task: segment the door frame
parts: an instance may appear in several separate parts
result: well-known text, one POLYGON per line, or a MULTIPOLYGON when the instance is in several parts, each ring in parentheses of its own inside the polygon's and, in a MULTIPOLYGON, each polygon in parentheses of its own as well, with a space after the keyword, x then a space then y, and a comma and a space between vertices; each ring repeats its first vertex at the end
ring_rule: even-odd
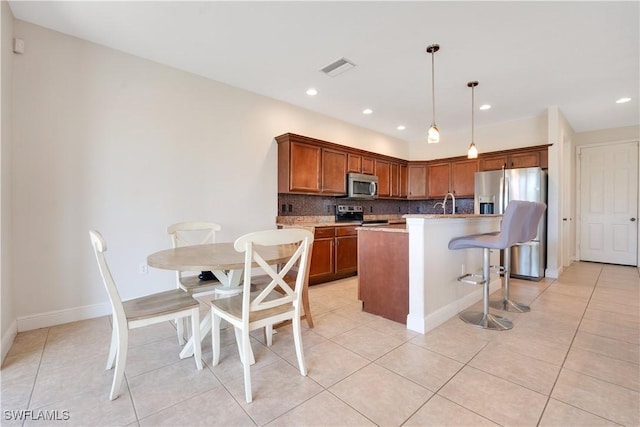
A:
MULTIPOLYGON (((580 249, 581 237, 581 190, 581 171, 582 167, 581 158, 582 150, 594 147, 599 147, 616 145, 621 144, 635 143, 638 147, 638 156, 637 163, 640 177, 640 143, 639 139, 627 139, 607 142, 579 145, 576 148, 576 167, 575 171, 576 193, 576 199, 575 203, 576 211, 576 223, 575 227, 576 233, 575 246, 576 260, 580 261, 581 257, 580 249)), ((636 254, 636 268, 640 268, 640 223, 637 228, 638 230, 636 254)), ((638 201, 637 212, 640 213, 640 182, 636 188, 638 195, 638 201)))

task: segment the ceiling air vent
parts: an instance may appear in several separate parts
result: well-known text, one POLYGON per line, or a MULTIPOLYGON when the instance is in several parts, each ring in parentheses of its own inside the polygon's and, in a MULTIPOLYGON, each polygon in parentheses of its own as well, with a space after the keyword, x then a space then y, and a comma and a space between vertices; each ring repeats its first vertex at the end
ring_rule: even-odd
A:
POLYGON ((345 72, 355 67, 355 64, 344 58, 342 58, 328 65, 321 69, 321 71, 329 76, 333 77, 340 74, 345 72))

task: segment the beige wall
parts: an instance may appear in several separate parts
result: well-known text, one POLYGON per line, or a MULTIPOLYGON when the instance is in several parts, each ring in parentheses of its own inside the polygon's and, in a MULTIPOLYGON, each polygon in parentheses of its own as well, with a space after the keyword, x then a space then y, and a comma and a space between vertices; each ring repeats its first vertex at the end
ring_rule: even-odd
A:
POLYGON ((409 157, 407 143, 290 105, 16 20, 14 33, 25 40, 25 55, 14 56, 14 166, 12 178, 15 239, 13 243, 14 290, 15 315, 20 330, 106 313, 107 296, 99 279, 87 233, 90 228, 98 228, 107 240, 111 267, 124 299, 173 287, 174 273, 152 269, 145 276, 137 272, 148 254, 171 246, 165 228, 173 222, 189 220, 213 220, 224 226, 219 240, 231 241, 246 232, 274 227, 277 210, 277 148, 273 137, 289 131, 403 158, 409 157))
MULTIPOLYGON (((475 142, 480 154, 487 152, 546 144, 548 143, 547 138, 548 119, 545 111, 538 116, 505 122, 494 125, 475 128, 474 133, 475 142)), ((441 129, 441 139, 439 144, 427 144, 425 140, 412 143, 410 149, 410 160, 428 160, 466 155, 471 138, 470 128, 461 131, 449 132, 445 129, 441 129)))
POLYGON ((640 139, 640 126, 630 126, 626 127, 599 130, 587 132, 576 133, 576 146, 581 145, 616 142, 634 140, 640 139))
POLYGON ((557 278, 569 261, 565 264, 565 257, 570 257, 571 246, 575 246, 570 237, 564 240, 565 232, 571 237, 571 224, 567 224, 562 218, 569 217, 572 205, 569 201, 575 199, 575 187, 571 186, 573 175, 572 166, 574 132, 570 124, 557 106, 548 107, 548 143, 553 145, 549 146, 547 223, 547 261, 546 276, 557 278))
POLYGON ((10 245, 12 233, 11 218, 11 175, 12 118, 11 109, 12 100, 13 58, 12 48, 13 30, 13 16, 7 2, 2 1, 0 5, 1 30, 0 39, 1 46, 0 69, 0 115, 1 119, 0 128, 1 139, 0 146, 0 282, 0 309, 1 313, 0 326, 0 333, 2 334, 1 355, 3 359, 10 347, 16 332, 13 286, 10 278, 11 274, 11 254, 10 245))

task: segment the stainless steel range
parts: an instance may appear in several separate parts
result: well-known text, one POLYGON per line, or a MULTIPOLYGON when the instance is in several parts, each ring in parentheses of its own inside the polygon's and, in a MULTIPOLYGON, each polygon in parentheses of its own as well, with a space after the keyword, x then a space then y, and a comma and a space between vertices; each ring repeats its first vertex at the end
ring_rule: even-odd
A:
POLYGON ((371 219, 367 220, 364 219, 364 210, 362 206, 356 205, 336 205, 335 220, 337 222, 348 222, 358 224, 364 226, 374 226, 388 224, 388 220, 371 219))

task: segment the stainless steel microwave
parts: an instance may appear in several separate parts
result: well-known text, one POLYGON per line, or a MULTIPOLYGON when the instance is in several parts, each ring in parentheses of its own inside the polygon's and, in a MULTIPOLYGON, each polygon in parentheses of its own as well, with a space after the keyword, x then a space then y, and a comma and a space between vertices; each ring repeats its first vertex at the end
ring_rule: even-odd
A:
POLYGON ((378 177, 373 175, 360 174, 356 173, 349 173, 347 176, 347 193, 349 198, 360 199, 373 199, 377 197, 378 193, 378 177))

